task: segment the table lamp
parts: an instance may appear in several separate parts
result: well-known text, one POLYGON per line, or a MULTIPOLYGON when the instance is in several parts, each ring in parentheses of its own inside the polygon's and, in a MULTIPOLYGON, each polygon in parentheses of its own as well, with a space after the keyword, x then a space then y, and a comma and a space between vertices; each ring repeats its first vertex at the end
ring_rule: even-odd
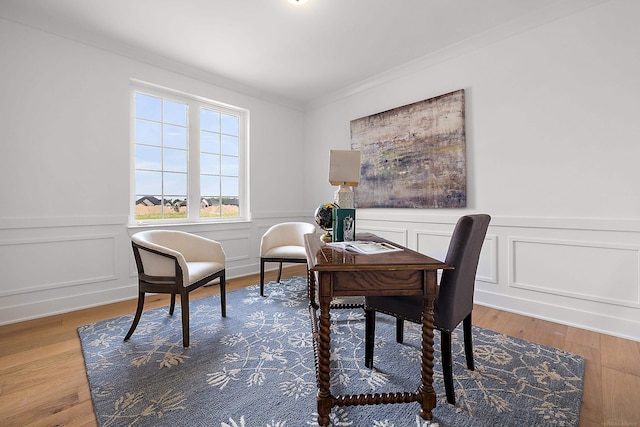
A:
POLYGON ((339 186, 338 190, 334 193, 334 203, 341 208, 354 208, 354 194, 351 187, 359 184, 360 179, 361 155, 361 151, 345 150, 330 150, 329 175, 329 182, 333 185, 339 186))

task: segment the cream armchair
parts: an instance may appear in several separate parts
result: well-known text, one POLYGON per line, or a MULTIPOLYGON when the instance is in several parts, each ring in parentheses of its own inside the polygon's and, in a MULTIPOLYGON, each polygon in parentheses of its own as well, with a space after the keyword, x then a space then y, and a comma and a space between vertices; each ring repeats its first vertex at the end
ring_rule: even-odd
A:
POLYGON ((219 278, 222 317, 226 317, 225 270, 226 256, 221 243, 192 234, 179 231, 161 230, 151 230, 137 233, 132 236, 132 245, 138 271, 139 288, 137 310, 131 327, 124 339, 128 340, 136 329, 143 310, 146 292, 171 294, 170 316, 174 313, 176 294, 180 295, 182 315, 183 347, 189 347, 189 293, 194 290, 219 278))
POLYGON ((264 270, 266 262, 280 262, 277 282, 279 283, 281 278, 283 262, 296 263, 306 263, 306 254, 304 240, 304 235, 316 232, 315 225, 303 222, 285 222, 273 226, 268 229, 262 237, 260 249, 260 295, 264 297, 264 270))

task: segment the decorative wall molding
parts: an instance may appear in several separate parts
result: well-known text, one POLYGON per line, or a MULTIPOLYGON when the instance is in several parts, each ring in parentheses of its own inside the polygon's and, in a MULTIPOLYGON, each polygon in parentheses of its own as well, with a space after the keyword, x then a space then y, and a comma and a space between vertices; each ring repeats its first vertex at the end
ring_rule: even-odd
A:
MULTIPOLYGON (((479 261, 475 300, 480 304, 640 341, 640 275, 640 221, 609 219, 493 217, 479 261)), ((0 259, 9 266, 0 285, 0 325, 114 302, 135 297, 137 272, 131 249, 130 235, 146 227, 128 227, 125 217, 106 216, 79 221, 75 218, 44 218, 38 221, 3 223, 0 229, 0 259), (23 274, 26 266, 33 267, 33 259, 37 264, 34 279, 26 283, 23 274)), ((406 210, 364 209, 357 212, 356 232, 370 232, 436 258, 444 259, 453 229, 461 213, 442 213, 428 214, 406 210)), ((171 226, 221 241, 225 249, 229 279, 259 272, 259 246, 261 237, 269 226, 278 222, 304 220, 314 223, 310 216, 281 216, 270 213, 252 221, 223 224, 192 224, 171 226)))
MULTIPOLYGON (((476 286, 476 303, 499 309, 640 341, 640 221, 624 219, 493 217, 489 228, 479 262, 476 286)), ((453 229, 460 214, 453 215, 438 213, 430 215, 391 209, 377 210, 358 211, 357 231, 370 231, 399 243, 403 243, 399 236, 409 236, 407 247, 440 259, 444 259, 453 229)))
POLYGON ((54 228, 61 227, 79 227, 96 226, 117 225, 126 224, 128 220, 128 216, 117 215, 107 216, 85 216, 77 217, 73 216, 55 217, 27 217, 5 218, 0 218, 0 230, 21 229, 54 228))
MULTIPOLYGON (((496 284, 498 283, 498 263, 497 236, 493 235, 487 234, 484 241, 480 257, 476 279, 478 281, 496 284)), ((427 254, 441 260, 445 260, 452 233, 448 232, 437 232, 421 230, 416 232, 416 242, 415 246, 417 251, 423 253, 427 254), (433 240, 428 240, 429 236, 438 240, 435 246, 433 240)))
MULTIPOLYGON (((492 216, 490 227, 535 228, 586 231, 607 231, 640 232, 640 219, 587 218, 573 217, 569 218, 549 217, 518 217, 492 216)), ((357 212, 358 219, 376 221, 376 223, 399 222, 438 224, 455 224, 461 215, 476 213, 474 212, 462 212, 454 214, 428 213, 424 210, 396 209, 364 209, 357 212)))
POLYGON ((622 245, 613 243, 513 237, 509 238, 509 263, 510 267, 509 286, 517 288, 609 304, 613 304, 636 308, 640 308, 640 246, 622 245), (605 285, 615 279, 617 287, 614 291, 605 285))
POLYGON ((408 246, 408 233, 407 229, 386 227, 358 226, 358 219, 356 216, 356 233, 372 233, 377 235, 388 240, 399 244, 403 246, 408 246))
POLYGON ((116 280, 118 276, 117 257, 118 236, 114 234, 68 236, 62 237, 0 241, 0 257, 8 263, 3 269, 3 287, 0 291, 0 297, 4 297, 84 285, 86 284, 116 280))

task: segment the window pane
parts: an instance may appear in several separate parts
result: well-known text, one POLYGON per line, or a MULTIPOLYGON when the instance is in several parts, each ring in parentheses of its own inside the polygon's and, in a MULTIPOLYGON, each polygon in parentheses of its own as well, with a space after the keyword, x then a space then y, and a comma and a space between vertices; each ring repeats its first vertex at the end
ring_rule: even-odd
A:
POLYGON ((180 148, 187 149, 187 129, 183 127, 165 124, 163 127, 164 131, 164 147, 180 148))
POLYGON ((201 111, 200 122, 200 126, 201 130, 206 130, 212 132, 220 132, 220 113, 209 110, 202 108, 201 111))
POLYGON ((136 150, 135 165, 136 169, 157 170, 162 170, 162 153, 160 147, 153 147, 142 145, 136 144, 136 150))
POLYGON ((187 207, 186 196, 180 195, 168 195, 165 201, 164 213, 163 215, 164 219, 172 219, 187 218, 187 207))
POLYGON ((238 156, 239 152, 238 147, 238 137, 230 136, 226 135, 222 135, 221 148, 221 153, 229 155, 238 156))
POLYGON ((225 134, 239 136, 239 117, 225 114, 221 114, 221 132, 225 134))
POLYGON ((162 199, 161 195, 150 196, 136 195, 135 216, 136 220, 154 220, 161 219, 163 210, 162 199))
POLYGON ((188 163, 187 158, 187 150, 164 149, 164 170, 168 171, 181 172, 187 172, 187 167, 188 163))
POLYGON ((164 194, 167 195, 178 195, 186 197, 187 193, 187 175, 183 173, 176 173, 166 172, 163 174, 164 194))
POLYGON ((220 156, 218 155, 202 153, 201 156, 200 165, 200 169, 202 174, 209 174, 220 175, 220 156))
POLYGON ((238 157, 221 156, 221 163, 222 175, 232 176, 239 177, 239 161, 238 157))
POLYGON ((139 195, 143 195, 162 194, 162 173, 160 172, 145 171, 137 170, 135 176, 135 193, 139 195))
POLYGON ((201 177, 201 197, 214 197, 220 195, 220 176, 203 175, 201 177))
POLYGON ((202 152, 215 153, 220 153, 220 134, 216 133, 213 133, 205 131, 201 131, 200 135, 201 135, 200 143, 202 152))
POLYGON ((144 120, 137 119, 136 122, 135 137, 137 143, 160 146, 162 142, 161 123, 151 122, 144 120))
POLYGON ((143 118, 156 121, 161 121, 162 117, 162 100, 159 98, 139 93, 135 93, 135 116, 138 118, 143 118))
POLYGON ((239 183, 238 178, 232 177, 222 177, 221 181, 222 195, 224 197, 238 197, 239 193, 238 188, 239 188, 238 183, 239 183))
POLYGON ((187 105, 170 101, 164 101, 164 113, 163 120, 165 123, 169 123, 182 126, 187 126, 187 105))
POLYGON ((220 199, 216 197, 212 197, 208 198, 201 198, 200 215, 201 218, 205 218, 220 217, 221 215, 220 203, 220 199))

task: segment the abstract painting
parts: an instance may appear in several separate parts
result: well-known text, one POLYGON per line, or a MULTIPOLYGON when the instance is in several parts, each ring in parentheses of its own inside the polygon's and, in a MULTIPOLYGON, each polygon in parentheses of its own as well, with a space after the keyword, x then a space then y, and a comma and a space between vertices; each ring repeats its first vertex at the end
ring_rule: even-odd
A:
POLYGON ((361 150, 362 155, 361 178, 359 186, 355 188, 355 207, 361 208, 466 208, 466 144, 465 137, 464 88, 457 91, 351 121, 351 150, 361 150))

